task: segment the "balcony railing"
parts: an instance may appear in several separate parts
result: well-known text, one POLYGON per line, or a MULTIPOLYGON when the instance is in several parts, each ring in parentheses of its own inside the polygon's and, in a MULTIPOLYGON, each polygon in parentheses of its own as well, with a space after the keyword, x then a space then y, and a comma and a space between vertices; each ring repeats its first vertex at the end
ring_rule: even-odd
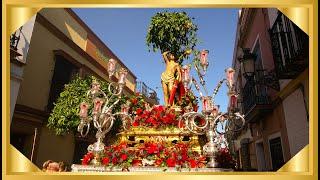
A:
POLYGON ((17 57, 22 56, 18 51, 18 46, 20 39, 22 31, 22 25, 19 29, 10 36, 10 61, 16 63, 21 61, 18 61, 17 57))
POLYGON ((148 99, 146 99, 149 103, 154 104, 159 104, 159 97, 158 99, 156 91, 149 87, 143 82, 137 82, 136 88, 136 92, 140 93, 146 97, 148 99))
POLYGON ((275 63, 275 67, 277 74, 280 79, 292 79, 304 70, 308 65, 308 61, 309 39, 307 34, 306 34, 297 26, 284 15, 280 12, 271 30, 270 31, 270 35, 272 47, 273 55, 275 63))
POLYGON ((255 108, 260 105, 269 105, 270 103, 270 99, 268 95, 267 96, 266 88, 263 86, 255 84, 253 78, 255 77, 252 77, 251 81, 249 78, 242 90, 243 98, 242 96, 243 101, 242 102, 243 112, 246 114, 250 113, 255 108))

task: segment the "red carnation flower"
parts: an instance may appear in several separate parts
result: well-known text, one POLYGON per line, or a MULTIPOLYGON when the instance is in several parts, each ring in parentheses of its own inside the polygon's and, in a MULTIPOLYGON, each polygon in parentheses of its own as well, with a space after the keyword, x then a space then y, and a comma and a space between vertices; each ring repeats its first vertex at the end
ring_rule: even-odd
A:
POLYGON ((87 156, 90 158, 94 158, 94 156, 92 152, 88 152, 90 153, 87 153, 87 156))
POLYGON ((157 159, 155 162, 156 167, 157 166, 160 166, 163 161, 163 159, 157 159))
POLYGON ((151 123, 154 119, 152 117, 148 117, 150 118, 147 118, 145 122, 147 123, 151 123))
POLYGON ((190 159, 189 162, 189 164, 191 168, 195 168, 197 165, 197 164, 196 160, 192 159, 190 159))
POLYGON ((90 161, 90 159, 86 157, 85 156, 82 160, 82 165, 88 165, 90 161))
POLYGON ((122 154, 121 157, 121 158, 124 162, 126 160, 128 156, 126 154, 122 154))
POLYGON ((147 148, 148 154, 152 154, 157 153, 157 149, 158 151, 157 146, 156 144, 152 144, 147 148))
POLYGON ((132 164, 134 166, 140 166, 142 164, 142 160, 137 159, 133 159, 132 164))
POLYGON ((82 165, 88 165, 93 157, 93 154, 91 153, 89 153, 85 155, 82 160, 82 165))
POLYGON ((102 158, 102 164, 104 165, 108 165, 110 161, 111 160, 107 157, 103 157, 105 158, 102 158))
POLYGON ((171 120, 168 116, 164 116, 162 119, 163 123, 168 124, 170 124, 172 122, 172 118, 171 120))
POLYGON ((157 106, 153 108, 155 109, 153 110, 160 112, 166 111, 165 110, 164 106, 157 106))
POLYGON ((138 108, 136 111, 136 114, 139 115, 137 116, 142 115, 143 111, 141 108, 138 108))
POLYGON ((116 164, 118 160, 117 159, 115 156, 112 160, 112 163, 115 164, 116 164))
POLYGON ((132 124, 132 126, 136 126, 134 127, 139 126, 139 122, 138 121, 134 121, 132 124))
POLYGON ((168 166, 169 167, 175 167, 176 164, 176 160, 173 158, 169 158, 169 160, 168 158, 166 162, 168 166))
POLYGON ((155 127, 157 127, 159 124, 158 120, 157 122, 153 117, 151 120, 151 124, 155 127))
POLYGON ((188 158, 187 154, 182 154, 181 157, 182 161, 186 161, 188 158))
POLYGON ((168 112, 167 117, 173 120, 175 119, 175 115, 173 113, 169 113, 168 112))

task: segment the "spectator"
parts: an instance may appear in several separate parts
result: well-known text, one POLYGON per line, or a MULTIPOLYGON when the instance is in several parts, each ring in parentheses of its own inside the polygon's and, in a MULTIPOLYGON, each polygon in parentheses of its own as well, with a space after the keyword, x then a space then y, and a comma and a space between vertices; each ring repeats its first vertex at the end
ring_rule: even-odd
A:
POLYGON ((51 160, 46 161, 43 165, 43 169, 41 169, 45 172, 64 172, 68 169, 67 168, 63 162, 60 162, 58 163, 51 160))

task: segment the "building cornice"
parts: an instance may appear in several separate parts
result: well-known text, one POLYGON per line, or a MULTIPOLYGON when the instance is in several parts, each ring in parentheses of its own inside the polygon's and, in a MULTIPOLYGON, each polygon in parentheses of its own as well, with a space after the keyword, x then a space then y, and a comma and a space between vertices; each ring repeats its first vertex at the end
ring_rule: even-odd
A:
POLYGON ((241 15, 239 19, 239 27, 240 25, 239 32, 240 32, 239 35, 240 36, 239 41, 239 47, 242 47, 244 45, 245 41, 246 40, 250 29, 253 22, 253 18, 257 10, 256 8, 243 8, 242 11, 241 15))
MULTIPOLYGON (((137 78, 134 74, 119 58, 112 52, 108 46, 106 46, 104 42, 89 28, 85 22, 83 22, 81 18, 70 8, 65 8, 65 11, 73 18, 86 30, 88 34, 92 35, 92 37, 96 40, 103 46, 102 48, 108 49, 106 50, 109 52, 113 59, 117 60, 122 67, 126 68, 131 76, 135 78, 133 79, 137 79, 137 78)), ((101 48, 101 46, 99 47, 96 43, 98 49, 101 48)))
MULTIPOLYGON (((103 66, 100 64, 86 52, 76 44, 70 39, 62 32, 55 26, 50 22, 42 15, 39 13, 38 13, 35 21, 39 23, 55 36, 62 41, 71 48, 75 51, 90 63, 102 72, 107 72, 107 69, 103 66)), ((87 70, 95 75, 99 76, 98 77, 107 81, 111 81, 108 79, 104 78, 96 73, 91 69, 85 65, 80 63, 77 61, 75 60, 71 63, 78 62, 76 63, 74 64, 79 67, 85 66, 87 70)), ((134 91, 125 86, 125 90, 131 94, 134 94, 134 91)), ((75 58, 67 58, 67 60, 73 59, 75 58)), ((117 81, 117 79, 116 77, 112 78, 117 81)), ((56 53, 59 52, 59 50, 57 50, 56 53)), ((60 50, 60 54, 61 52, 62 54, 62 50, 60 50)), ((71 57, 71 55, 68 55, 68 57, 71 57)), ((66 53, 64 52, 64 54, 68 54, 66 53)))

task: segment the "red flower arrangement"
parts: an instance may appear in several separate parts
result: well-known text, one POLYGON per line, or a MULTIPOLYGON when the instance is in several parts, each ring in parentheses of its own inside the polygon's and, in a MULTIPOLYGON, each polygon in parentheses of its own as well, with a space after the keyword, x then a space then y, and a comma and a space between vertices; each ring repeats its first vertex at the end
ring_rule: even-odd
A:
MULTIPOLYGON (((136 145, 135 147, 129 147, 129 145, 122 141, 120 144, 106 147, 105 151, 105 155, 102 159, 102 164, 108 166, 116 166, 120 167, 125 168, 133 166, 143 166, 143 159, 154 160, 153 166, 160 167, 175 167, 177 166, 182 167, 199 168, 205 166, 205 157, 196 152, 192 151, 188 143, 179 143, 172 145, 168 143, 160 142, 155 142, 151 141, 136 145)), ((93 153, 87 153, 82 160, 82 165, 88 165, 93 158, 93 153)))
POLYGON ((132 126, 136 127, 139 126, 154 128, 167 127, 177 127, 178 124, 177 115, 173 109, 168 109, 163 106, 155 106, 150 110, 143 110, 139 108, 137 109, 135 113, 136 115, 132 124, 132 126))
POLYGON ((88 165, 90 162, 94 157, 93 153, 90 152, 85 155, 84 156, 82 160, 82 165, 88 165))

